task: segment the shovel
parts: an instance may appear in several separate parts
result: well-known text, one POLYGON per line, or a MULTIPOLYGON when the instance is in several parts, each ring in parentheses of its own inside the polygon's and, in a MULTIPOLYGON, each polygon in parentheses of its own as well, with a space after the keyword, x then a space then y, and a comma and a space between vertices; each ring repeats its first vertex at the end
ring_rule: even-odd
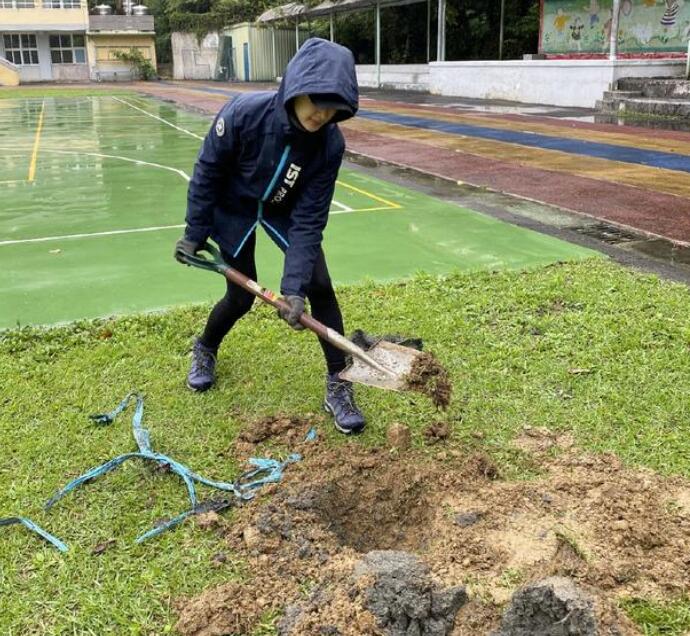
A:
MULTIPOLYGON (((305 312, 301 315, 299 322, 318 336, 353 357, 351 364, 339 374, 342 379, 375 387, 397 391, 407 389, 406 379, 416 358, 422 354, 420 351, 385 341, 380 341, 366 351, 332 329, 327 327, 305 312)), ((261 286, 224 262, 218 249, 207 242, 201 251, 209 254, 211 259, 199 254, 194 255, 178 250, 177 255, 186 264, 222 274, 230 281, 277 309, 288 308, 288 304, 273 292, 261 286)))

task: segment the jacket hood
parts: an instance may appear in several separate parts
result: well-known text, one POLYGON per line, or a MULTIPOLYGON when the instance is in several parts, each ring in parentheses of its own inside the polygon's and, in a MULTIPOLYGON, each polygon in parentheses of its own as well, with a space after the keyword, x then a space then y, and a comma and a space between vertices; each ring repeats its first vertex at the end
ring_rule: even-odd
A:
POLYGON ((354 57, 350 50, 338 44, 319 38, 310 38, 302 46, 288 64, 278 92, 278 100, 285 108, 292 99, 303 94, 319 94, 336 95, 349 105, 351 111, 337 111, 331 122, 342 121, 351 117, 357 112, 359 96, 354 57))

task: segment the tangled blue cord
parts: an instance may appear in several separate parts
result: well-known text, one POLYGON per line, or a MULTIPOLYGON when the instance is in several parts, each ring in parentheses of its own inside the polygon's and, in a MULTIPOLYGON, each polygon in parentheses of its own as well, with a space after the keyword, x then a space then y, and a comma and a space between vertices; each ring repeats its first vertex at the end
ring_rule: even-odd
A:
MULTIPOLYGON (((65 495, 79 486, 97 478, 113 470, 128 460, 134 458, 156 461, 160 466, 167 466, 184 481, 191 503, 190 509, 137 537, 136 542, 140 543, 161 533, 179 524, 191 515, 204 511, 206 507, 198 502, 195 487, 195 482, 220 490, 232 493, 237 501, 242 502, 254 497, 254 491, 264 485, 281 481, 285 466, 302 459, 301 454, 293 453, 283 462, 271 459, 259 458, 250 458, 249 462, 254 468, 242 474, 233 482, 219 482, 207 479, 168 456, 152 451, 149 431, 142 425, 144 405, 144 397, 135 391, 126 396, 116 408, 109 413, 89 416, 97 425, 109 425, 126 409, 132 399, 136 399, 136 407, 132 420, 133 434, 139 448, 138 452, 125 453, 93 468, 70 482, 49 499, 45 506, 47 511, 65 495)), ((306 437, 306 442, 316 439, 316 430, 312 427, 306 437)), ((66 546, 56 539, 52 543, 58 547, 59 542, 67 550, 66 546)), ((52 537, 43 531, 38 533, 45 538, 52 537)))
POLYGON ((64 553, 68 551, 67 545, 26 517, 9 517, 0 519, 0 526, 7 526, 17 524, 21 524, 31 531, 37 534, 50 543, 59 550, 64 553))

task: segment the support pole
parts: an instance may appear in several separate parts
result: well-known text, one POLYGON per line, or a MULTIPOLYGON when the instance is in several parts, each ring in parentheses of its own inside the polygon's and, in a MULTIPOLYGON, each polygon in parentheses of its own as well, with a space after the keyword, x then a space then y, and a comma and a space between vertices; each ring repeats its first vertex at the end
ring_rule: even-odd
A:
POLYGON ((431 34, 431 0, 427 0, 427 63, 431 62, 431 44, 430 40, 431 34))
POLYGON ((610 45, 609 60, 617 60, 618 44, 619 23, 620 7, 620 0, 613 0, 610 34, 610 45))
POLYGON ((376 55, 377 77, 377 88, 381 88, 381 12, 380 1, 377 0, 376 7, 376 55))
POLYGON ((499 60, 503 59, 504 32, 505 16, 505 0, 501 0, 500 11, 500 23, 499 46, 499 60))
POLYGON ((297 17, 295 22, 296 28, 295 32, 296 42, 296 52, 299 51, 300 46, 299 35, 299 20, 297 17))
POLYGON ((330 13, 330 41, 333 42, 335 41, 335 15, 334 13, 330 13))
POLYGON ((688 49, 686 65, 686 79, 690 80, 690 41, 689 39, 688 45, 688 49))
POLYGON ((275 81, 278 75, 277 72, 277 61, 276 46, 276 42, 275 27, 271 26, 272 40, 272 47, 273 69, 273 80, 275 81))
POLYGON ((446 4, 446 0, 438 0, 438 25, 437 48, 437 61, 445 61, 445 24, 446 4))

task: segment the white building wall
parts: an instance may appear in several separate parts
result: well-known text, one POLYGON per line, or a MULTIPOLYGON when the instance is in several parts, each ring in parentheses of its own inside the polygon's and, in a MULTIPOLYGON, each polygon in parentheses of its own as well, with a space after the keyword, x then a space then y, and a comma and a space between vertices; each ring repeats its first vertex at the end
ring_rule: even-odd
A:
POLYGON ((684 60, 517 60, 513 61, 435 62, 430 63, 430 90, 433 94, 483 99, 493 99, 550 105, 594 108, 596 100, 601 99, 604 91, 610 90, 615 81, 623 77, 667 77, 680 76, 684 69, 684 60))
MULTIPOLYGON (((381 86, 387 88, 415 91, 429 91, 431 82, 430 66, 426 64, 412 64, 408 65, 381 65, 381 86)), ((377 87, 378 74, 376 65, 357 65, 356 70, 359 85, 365 87, 377 87)))
MULTIPOLYGON (((22 33, 35 33, 39 61, 39 65, 18 65, 18 69, 21 83, 27 83, 43 81, 89 81, 89 64, 52 64, 50 49, 49 32, 42 32, 22 31, 22 33)), ((0 30, 0 57, 5 58, 4 41, 0 30)))

